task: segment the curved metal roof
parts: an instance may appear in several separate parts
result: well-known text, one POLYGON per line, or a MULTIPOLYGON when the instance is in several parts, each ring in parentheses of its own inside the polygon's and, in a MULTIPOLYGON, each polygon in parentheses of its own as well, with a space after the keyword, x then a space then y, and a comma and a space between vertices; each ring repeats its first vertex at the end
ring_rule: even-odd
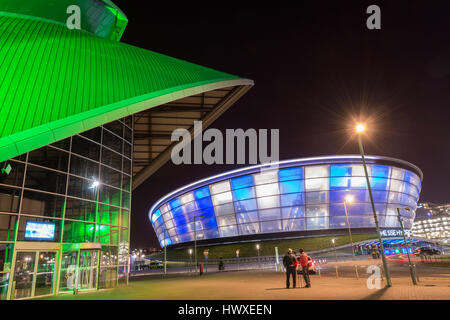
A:
MULTIPOLYGON (((166 103, 218 89, 242 87, 247 89, 253 85, 252 81, 115 41, 102 38, 81 30, 70 30, 64 25, 37 18, 22 16, 3 12, 0 5, 0 162, 101 125, 166 103)), ((241 96, 247 90, 240 90, 236 95, 241 96)))
MULTIPOLYGON (((273 169, 300 166, 327 164, 354 163, 362 163, 361 155, 336 155, 334 156, 323 156, 286 160, 270 164, 261 164, 229 171, 203 179, 182 187, 168 194, 161 198, 153 205, 149 211, 149 218, 160 205, 180 195, 203 186, 231 178, 263 171, 268 171, 273 169)), ((366 163, 371 164, 377 163, 401 167, 410 170, 419 175, 422 182, 423 178, 423 172, 416 166, 406 161, 394 158, 381 156, 365 156, 366 163)))

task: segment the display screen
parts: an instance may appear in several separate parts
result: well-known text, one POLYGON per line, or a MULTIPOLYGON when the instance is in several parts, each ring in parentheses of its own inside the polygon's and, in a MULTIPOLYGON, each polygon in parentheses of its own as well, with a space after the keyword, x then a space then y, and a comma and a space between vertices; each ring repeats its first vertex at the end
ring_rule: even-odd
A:
POLYGON ((27 221, 26 225, 25 234, 25 239, 28 240, 54 240, 55 236, 55 223, 49 222, 45 222, 27 221))

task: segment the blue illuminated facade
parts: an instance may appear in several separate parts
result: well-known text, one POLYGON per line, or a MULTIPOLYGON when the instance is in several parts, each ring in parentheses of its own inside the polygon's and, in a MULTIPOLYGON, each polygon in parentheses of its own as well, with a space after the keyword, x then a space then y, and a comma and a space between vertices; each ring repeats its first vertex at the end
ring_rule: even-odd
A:
MULTIPOLYGON (((160 242, 161 246, 179 244, 193 241, 196 232, 197 241, 211 239, 225 241, 231 237, 244 238, 261 234, 299 234, 330 230, 348 230, 343 201, 347 195, 353 195, 354 202, 347 205, 350 228, 355 229, 374 229, 375 225, 361 157, 354 155, 348 156, 330 156, 282 161, 275 166, 260 165, 232 171, 199 181, 177 190, 159 200, 150 210, 149 217, 160 242), (194 229, 194 218, 197 224, 194 229)), ((410 229, 413 222, 421 188, 422 174, 419 168, 408 162, 388 157, 367 156, 366 161, 380 228, 399 228, 396 208, 410 207, 410 211, 402 210, 405 228, 410 229)))

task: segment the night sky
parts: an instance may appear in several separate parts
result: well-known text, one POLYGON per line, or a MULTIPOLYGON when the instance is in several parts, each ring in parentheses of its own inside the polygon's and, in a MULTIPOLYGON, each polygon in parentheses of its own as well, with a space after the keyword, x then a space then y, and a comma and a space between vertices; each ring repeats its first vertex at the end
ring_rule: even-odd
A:
MULTIPOLYGON (((321 1, 273 2, 273 7, 241 2, 220 2, 221 6, 197 6, 192 1, 181 6, 176 2, 170 2, 165 6, 140 8, 137 1, 115 1, 128 17, 129 23, 122 39, 123 42, 254 80, 256 85, 210 127, 222 129, 280 129, 280 159, 336 154, 358 154, 357 143, 350 133, 356 120, 361 119, 367 121, 370 131, 365 141, 366 154, 385 155, 409 161, 421 168, 424 174, 423 187, 420 200, 441 203, 450 202, 449 182, 450 178, 450 111, 450 29, 449 8, 446 2, 431 1, 321 1), (366 7, 374 3, 381 7, 382 30, 367 30, 366 25, 366 7)), ((149 208, 161 197, 179 187, 205 177, 238 167, 237 166, 175 165, 168 163, 135 191, 132 200, 131 247, 159 246, 147 216, 149 208)))

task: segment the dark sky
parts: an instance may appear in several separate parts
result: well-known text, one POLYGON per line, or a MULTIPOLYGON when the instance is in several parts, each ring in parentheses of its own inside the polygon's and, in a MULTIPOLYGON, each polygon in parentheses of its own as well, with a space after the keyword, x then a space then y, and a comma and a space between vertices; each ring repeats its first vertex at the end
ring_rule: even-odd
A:
MULTIPOLYGON (((355 119, 369 119, 370 133, 365 142, 366 153, 390 156, 410 161, 420 167, 424 173, 421 201, 449 202, 450 158, 450 30, 449 7, 446 2, 430 1, 296 1, 295 6, 289 2, 272 2, 272 7, 242 2, 220 2, 221 6, 206 6, 189 2, 181 6, 176 2, 171 2, 166 6, 140 8, 137 4, 148 2, 114 1, 127 15, 130 21, 121 41, 137 46, 254 80, 256 85, 211 126, 219 129, 252 128, 280 129, 280 159, 286 159, 321 155, 358 153, 357 144, 348 132, 355 119), (380 5, 382 15, 382 29, 371 31, 366 28, 366 8, 372 4, 380 5)), ((205 165, 176 166, 169 162, 133 193, 131 247, 159 246, 147 216, 149 209, 155 201, 174 189, 204 177, 235 168, 231 166, 209 166, 205 165)))

